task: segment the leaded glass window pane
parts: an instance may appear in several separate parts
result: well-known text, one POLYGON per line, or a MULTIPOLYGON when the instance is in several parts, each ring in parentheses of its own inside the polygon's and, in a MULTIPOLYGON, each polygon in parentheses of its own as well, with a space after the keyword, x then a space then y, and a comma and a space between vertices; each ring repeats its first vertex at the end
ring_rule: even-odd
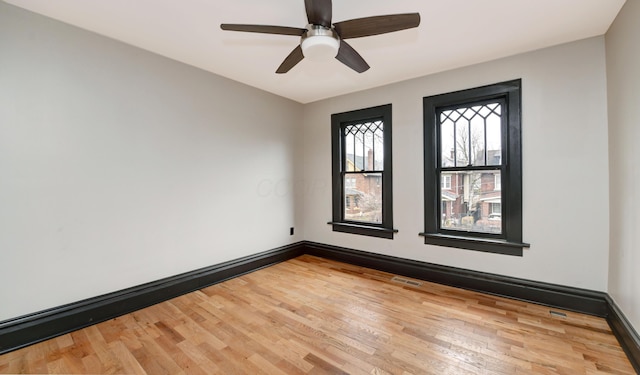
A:
POLYGON ((489 103, 487 104, 464 107, 449 110, 445 110, 440 113, 440 146, 441 154, 440 167, 457 167, 501 165, 502 144, 501 121, 502 103, 489 103))
POLYGON ((344 170, 348 172, 363 171, 383 171, 384 151, 384 128, 382 120, 349 125, 345 126, 343 131, 344 137, 344 143, 346 150, 346 163, 344 170))

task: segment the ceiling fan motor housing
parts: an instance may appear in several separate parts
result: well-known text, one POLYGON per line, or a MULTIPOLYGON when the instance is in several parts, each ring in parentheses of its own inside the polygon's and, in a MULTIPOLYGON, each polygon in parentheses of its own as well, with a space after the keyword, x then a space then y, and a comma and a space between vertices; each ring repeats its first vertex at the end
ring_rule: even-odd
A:
POLYGON ((307 26, 307 32, 301 37, 301 46, 304 57, 313 60, 320 60, 320 61, 334 58, 337 56, 340 44, 339 37, 337 33, 332 28, 328 28, 320 25, 310 25, 307 26))

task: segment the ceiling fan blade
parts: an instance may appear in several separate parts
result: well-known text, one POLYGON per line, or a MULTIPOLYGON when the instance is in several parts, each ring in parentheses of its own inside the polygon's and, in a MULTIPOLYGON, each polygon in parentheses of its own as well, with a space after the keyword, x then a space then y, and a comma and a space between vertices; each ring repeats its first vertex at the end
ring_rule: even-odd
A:
POLYGON ((340 45, 336 59, 349 67, 359 73, 362 73, 370 68, 369 66, 356 50, 344 41, 340 39, 340 45))
POLYGON ((332 19, 332 0, 305 0, 305 7, 309 24, 317 25, 321 25, 325 27, 330 28, 332 19))
POLYGON ((290 70, 304 58, 301 46, 299 44, 284 60, 281 64, 276 71, 277 74, 281 74, 286 73, 290 70))
POLYGON ((282 26, 258 25, 236 24, 221 24, 220 26, 222 30, 261 33, 271 34, 288 35, 299 36, 303 35, 307 30, 303 28, 298 28, 282 26))
POLYGON ((398 31, 416 27, 420 24, 420 17, 419 13, 409 13, 405 14, 400 14, 376 16, 349 20, 340 22, 334 24, 335 29, 340 37, 343 39, 355 38, 376 35, 398 31))

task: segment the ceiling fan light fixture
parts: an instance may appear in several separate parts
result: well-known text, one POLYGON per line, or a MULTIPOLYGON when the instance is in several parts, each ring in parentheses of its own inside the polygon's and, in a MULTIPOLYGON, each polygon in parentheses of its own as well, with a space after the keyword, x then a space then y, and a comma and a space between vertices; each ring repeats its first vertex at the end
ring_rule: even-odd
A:
POLYGON ((392 14, 359 18, 332 23, 332 0, 304 0, 308 23, 305 28, 281 26, 241 24, 220 24, 222 30, 297 36, 301 37, 300 42, 287 56, 276 70, 276 74, 282 74, 288 72, 305 58, 313 60, 329 61, 334 58, 356 72, 361 74, 371 68, 358 52, 344 40, 377 35, 418 27, 420 23, 420 17, 419 13, 392 14))
POLYGON ((340 45, 340 43, 336 33, 331 29, 320 26, 313 25, 308 27, 306 35, 302 37, 301 46, 304 57, 313 60, 321 61, 335 58, 337 56, 340 45))

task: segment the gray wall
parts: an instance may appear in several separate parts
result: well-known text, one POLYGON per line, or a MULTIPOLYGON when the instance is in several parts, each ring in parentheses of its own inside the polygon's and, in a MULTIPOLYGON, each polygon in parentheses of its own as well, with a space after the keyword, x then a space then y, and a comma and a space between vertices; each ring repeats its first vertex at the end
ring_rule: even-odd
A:
POLYGON ((609 293, 632 323, 638 332, 640 330, 640 148, 638 144, 640 137, 640 47, 638 43, 640 39, 640 1, 628 0, 606 36, 608 94, 609 140, 610 221, 609 293))
POLYGON ((302 230, 295 236, 289 236, 289 227, 296 225, 294 181, 302 105, 20 9, 0 1, 0 225, 0 321, 6 319, 147 282, 280 246, 302 239, 302 230))
POLYGON ((304 107, 305 177, 308 185, 313 186, 304 196, 305 239, 395 256, 469 269, 602 291, 607 290, 608 234, 609 224, 607 171, 608 167, 605 56, 604 37, 598 37, 442 73, 309 104, 304 107), (523 93, 523 211, 524 241, 532 244, 522 258, 426 245, 418 233, 424 230, 423 187, 423 122, 422 97, 475 87, 522 77, 523 93), (333 232, 327 223, 331 218, 331 152, 329 119, 330 114, 388 103, 393 104, 393 148, 394 224, 399 231, 394 241, 333 232))

